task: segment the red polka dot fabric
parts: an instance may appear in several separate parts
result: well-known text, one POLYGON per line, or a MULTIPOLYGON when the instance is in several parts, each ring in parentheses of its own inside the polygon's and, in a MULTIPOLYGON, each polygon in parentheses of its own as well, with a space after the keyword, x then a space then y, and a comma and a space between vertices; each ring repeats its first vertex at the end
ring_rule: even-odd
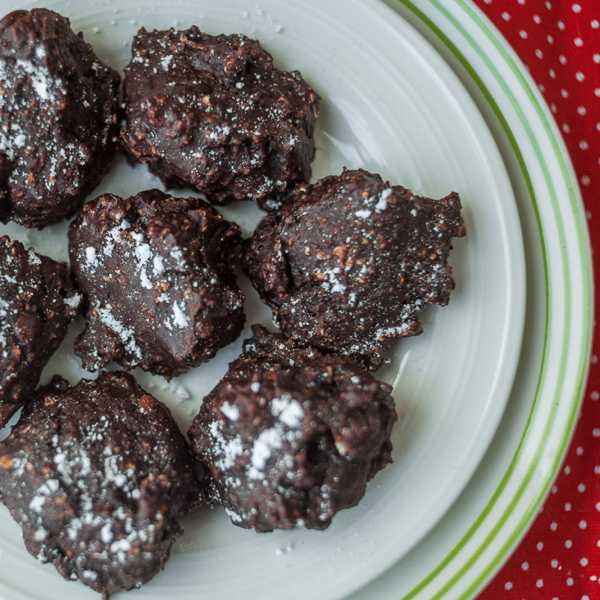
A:
MULTIPOLYGON (((578 178, 586 208, 593 250, 600 246, 600 0, 473 0, 497 27, 517 52, 544 96, 563 135, 578 178)), ((589 380, 576 432, 563 467, 542 510, 532 527, 507 564, 479 596, 477 600, 600 600, 600 368, 597 357, 600 347, 599 330, 594 333, 594 343, 589 380)), ((596 262, 595 275, 597 287, 599 270, 596 262)))

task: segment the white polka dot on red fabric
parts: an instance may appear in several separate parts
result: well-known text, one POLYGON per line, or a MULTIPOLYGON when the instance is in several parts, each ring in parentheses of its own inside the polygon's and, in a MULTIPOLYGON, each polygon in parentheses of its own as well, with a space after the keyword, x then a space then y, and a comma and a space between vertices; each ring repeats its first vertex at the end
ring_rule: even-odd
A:
POLYGON ((541 19, 538 14, 533 16, 533 20, 536 24, 540 24, 541 23, 541 19))
POLYGON ((512 589, 513 585, 512 582, 509 581, 505 583, 505 589, 508 590, 512 589))
POLYGON ((592 28, 596 29, 600 27, 600 22, 597 20, 592 20, 590 24, 592 28))
POLYGON ((578 446, 576 450, 577 455, 580 456, 584 453, 584 448, 582 446, 578 446))
POLYGON ((583 530, 587 528, 587 522, 585 520, 581 520, 579 523, 579 528, 583 530))
POLYGON ((557 23, 558 27, 561 31, 564 31, 566 27, 564 23, 562 21, 558 21, 557 23))
POLYGON ((586 559, 585 557, 580 560, 580 564, 583 566, 587 566, 588 562, 589 562, 587 558, 586 559))
MULTIPOLYGON (((599 399, 600 397, 600 393, 597 391, 592 391, 590 395, 590 398, 595 401, 599 399)), ((597 123, 596 127, 598 128, 596 129, 600 129, 600 123, 597 123)))
POLYGON ((528 37, 528 35, 526 31, 524 30, 520 30, 519 32, 519 36, 523 39, 527 39, 528 37))
POLYGON ((550 562, 552 568, 557 568, 559 564, 558 560, 554 559, 550 562))
POLYGON ((600 437, 600 428, 594 428, 592 432, 592 435, 595 437, 600 437))
POLYGON ((529 569, 529 565, 528 562, 523 562, 521 566, 521 568, 523 571, 527 571, 529 569))
POLYGON ((556 531, 558 527, 558 524, 556 522, 552 522, 550 525, 550 529, 553 531, 556 531))
POLYGON ((566 540, 564 546, 568 549, 572 548, 573 544, 572 540, 566 540))
POLYGON ((573 4, 572 6, 572 10, 576 13, 582 12, 581 11, 581 6, 578 4, 573 4))
POLYGON ((578 492, 583 493, 586 489, 586 488, 585 484, 581 483, 580 483, 577 488, 578 492))
POLYGON ((566 582, 568 586, 573 586, 574 582, 574 579, 570 577, 568 578, 567 578, 566 582))
POLYGON ((540 588, 543 587, 544 583, 542 579, 538 579, 536 582, 536 587, 540 588))
POLYGON ((591 181, 590 177, 588 176, 582 176, 580 179, 580 181, 583 186, 587 186, 590 185, 591 181))
POLYGON ((538 542, 536 546, 536 548, 540 551, 542 550, 544 546, 543 542, 538 542))
POLYGON ((507 21, 510 20, 511 17, 509 13, 505 11, 505 12, 502 13, 502 18, 507 21))

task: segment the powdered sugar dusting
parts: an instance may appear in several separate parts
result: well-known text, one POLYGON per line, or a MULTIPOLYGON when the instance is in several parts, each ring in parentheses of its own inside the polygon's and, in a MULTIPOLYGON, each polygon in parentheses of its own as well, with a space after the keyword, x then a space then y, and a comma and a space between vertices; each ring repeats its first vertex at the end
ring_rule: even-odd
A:
POLYGON ((254 442, 251 453, 251 465, 248 471, 248 475, 249 479, 260 479, 264 478, 264 470, 273 452, 282 447, 283 441, 281 431, 276 428, 270 428, 263 431, 254 442))
POLYGON ((284 394, 283 396, 274 398, 271 404, 271 411, 274 417, 278 417, 280 421, 292 429, 296 428, 300 425, 305 414, 304 410, 298 401, 294 399, 288 394, 284 394))
POLYGON ((230 420, 236 422, 239 418, 239 410, 237 406, 225 402, 221 407, 221 412, 230 420))
POLYGON ((105 307, 99 308, 97 310, 98 317, 102 322, 119 336, 121 342, 128 352, 141 361, 142 359, 142 352, 136 342, 135 333, 133 328, 124 326, 122 322, 117 319, 113 314, 111 305, 107 304, 105 307))
POLYGON ((214 442, 213 449, 214 455, 219 458, 217 465, 221 470, 226 471, 232 468, 235 464, 237 457, 241 456, 244 452, 242 441, 238 436, 234 437, 230 440, 226 440, 222 432, 222 422, 216 421, 210 424, 209 430, 214 442))

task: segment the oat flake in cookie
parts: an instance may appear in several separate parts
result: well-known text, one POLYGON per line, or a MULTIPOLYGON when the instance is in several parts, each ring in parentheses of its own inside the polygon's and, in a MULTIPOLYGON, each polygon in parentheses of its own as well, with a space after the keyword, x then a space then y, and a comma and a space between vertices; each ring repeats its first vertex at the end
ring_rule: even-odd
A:
POLYGON ((208 35, 193 27, 185 31, 139 31, 133 42, 132 60, 125 69, 124 93, 126 108, 126 129, 121 133, 127 150, 135 159, 147 164, 169 187, 192 186, 204 193, 211 202, 222 204, 235 200, 256 200, 263 208, 274 209, 294 184, 309 181, 315 149, 313 136, 320 98, 296 71, 284 72, 274 67, 271 55, 256 41, 241 35, 208 35))
POLYGON ((254 337, 245 342, 244 353, 232 363, 224 378, 204 400, 189 432, 194 455, 205 468, 204 493, 212 504, 222 504, 234 524, 261 532, 298 527, 325 529, 339 510, 355 506, 364 495, 367 482, 391 460, 390 432, 397 418, 389 384, 379 382, 349 358, 334 354, 325 355, 314 349, 300 348, 281 334, 273 334, 256 324, 253 328, 254 337))
POLYGON ((240 228, 222 218, 211 206, 199 199, 171 197, 158 190, 149 190, 127 199, 105 194, 85 205, 69 228, 69 248, 73 277, 86 299, 85 315, 88 325, 76 342, 75 349, 87 370, 97 370, 113 360, 128 369, 139 366, 145 370, 170 378, 212 358, 219 349, 235 340, 241 332, 245 319, 243 309, 244 294, 237 287, 233 267, 236 247, 240 244, 240 228))
POLYGON ((69 324, 78 312, 81 296, 75 292, 67 275, 66 265, 26 249, 20 242, 10 240, 6 235, 0 238, 0 430, 36 388, 43 369, 64 338, 69 324))
POLYGON ((100 62, 89 44, 71 30, 69 20, 50 10, 13 11, 0 21, 0 221, 12 220, 27 227, 41 227, 75 212, 86 196, 98 183, 108 168, 116 143, 118 128, 117 120, 119 77, 117 73, 100 62))
POLYGON ((370 369, 376 369, 385 361, 381 353, 390 347, 395 338, 416 335, 423 331, 417 317, 426 304, 447 304, 454 284, 447 261, 453 237, 465 236, 459 196, 454 192, 439 200, 420 197, 401 186, 391 186, 376 175, 360 170, 345 170, 340 176, 327 177, 312 185, 297 187, 279 215, 269 215, 262 220, 245 250, 243 266, 261 297, 272 309, 283 333, 300 343, 351 356, 370 369))
POLYGON ((188 445, 167 408, 139 387, 132 376, 121 372, 102 373, 96 381, 81 380, 74 388, 57 375, 50 385, 40 389, 26 406, 20 419, 7 439, 0 443, 0 499, 23 530, 23 538, 28 551, 43 562, 52 562, 65 579, 79 580, 106 597, 115 592, 141 586, 163 568, 175 539, 182 533, 176 517, 195 507, 198 499, 197 482, 188 445))

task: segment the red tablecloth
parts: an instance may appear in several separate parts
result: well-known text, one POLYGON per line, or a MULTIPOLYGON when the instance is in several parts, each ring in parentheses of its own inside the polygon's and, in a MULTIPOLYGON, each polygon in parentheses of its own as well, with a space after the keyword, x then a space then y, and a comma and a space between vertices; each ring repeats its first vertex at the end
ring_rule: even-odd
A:
MULTIPOLYGON (((600 0, 474 0, 498 28, 520 56, 548 103, 564 138, 577 175, 587 212, 592 248, 597 249, 600 243, 600 0)), ((595 331, 589 379, 580 417, 571 447, 550 495, 527 535, 503 569, 481 594, 478 600, 516 599, 521 600, 594 600, 600 598, 600 371, 597 355, 600 350, 600 330, 595 331)), ((595 273, 598 282, 598 266, 596 262, 595 273)))

